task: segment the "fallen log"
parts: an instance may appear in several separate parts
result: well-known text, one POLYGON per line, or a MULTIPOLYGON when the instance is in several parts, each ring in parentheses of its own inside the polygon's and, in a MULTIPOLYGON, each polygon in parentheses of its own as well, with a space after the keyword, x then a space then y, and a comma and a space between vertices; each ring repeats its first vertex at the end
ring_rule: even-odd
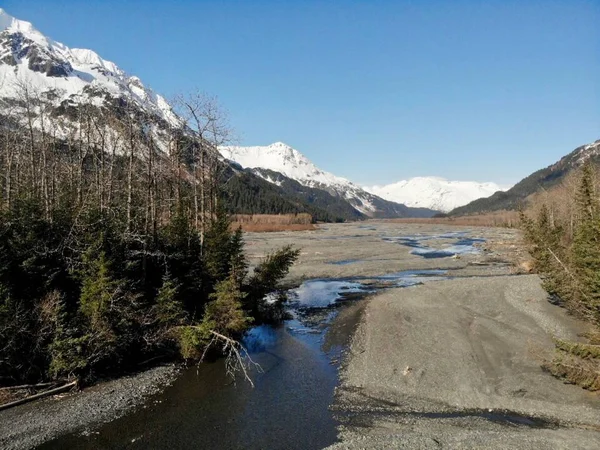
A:
POLYGON ((29 396, 25 398, 8 403, 0 405, 0 411, 16 406, 24 404, 37 399, 40 399, 47 396, 56 394, 64 392, 69 390, 77 385, 78 381, 73 381, 62 386, 29 396))
POLYGON ((21 385, 13 386, 8 386, 0 387, 0 391, 11 390, 31 389, 35 389, 40 388, 52 386, 57 384, 57 382, 46 382, 48 383, 30 384, 21 385))

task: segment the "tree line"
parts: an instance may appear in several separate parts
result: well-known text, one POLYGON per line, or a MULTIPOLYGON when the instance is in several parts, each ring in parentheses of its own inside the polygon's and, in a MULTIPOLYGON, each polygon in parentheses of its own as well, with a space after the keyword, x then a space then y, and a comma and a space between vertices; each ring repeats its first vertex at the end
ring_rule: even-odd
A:
POLYGON ((567 178, 560 186, 552 191, 539 194, 533 199, 533 212, 528 214, 524 211, 520 211, 522 227, 537 270, 543 278, 543 284, 554 302, 563 306, 575 315, 593 324, 594 331, 588 334, 589 344, 573 343, 557 340, 555 357, 545 365, 552 373, 592 390, 600 390, 600 201, 598 168, 588 161, 577 174, 567 178))
POLYGON ((219 158, 217 148, 231 135, 224 116, 215 99, 197 94, 178 98, 173 108, 180 113, 169 120, 138 106, 131 94, 117 98, 88 88, 86 99, 77 103, 67 100, 56 107, 55 92, 40 92, 22 82, 17 99, 2 100, 0 122, 0 385, 27 383, 71 377, 85 382, 132 369, 149 360, 172 359, 197 360, 211 353, 228 355, 235 369, 242 361, 238 340, 250 325, 282 319, 284 295, 270 295, 267 303, 267 293, 281 293, 280 283, 299 253, 288 246, 274 252, 250 272, 241 230, 232 231, 223 192, 225 166, 219 158))

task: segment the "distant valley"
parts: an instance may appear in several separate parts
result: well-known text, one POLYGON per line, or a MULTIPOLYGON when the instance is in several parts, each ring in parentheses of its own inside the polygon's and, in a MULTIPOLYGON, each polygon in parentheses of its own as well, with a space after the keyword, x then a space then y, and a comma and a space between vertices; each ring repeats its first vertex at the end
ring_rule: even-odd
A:
POLYGON ((337 176, 318 167, 303 154, 285 143, 279 142, 266 146, 226 146, 219 149, 223 157, 238 164, 272 184, 279 186, 289 186, 292 180, 307 188, 326 192, 339 202, 343 202, 352 206, 363 217, 429 217, 440 212, 448 212, 473 200, 491 195, 502 188, 494 183, 486 183, 451 181, 435 177, 421 177, 384 186, 362 187, 345 178, 337 176))

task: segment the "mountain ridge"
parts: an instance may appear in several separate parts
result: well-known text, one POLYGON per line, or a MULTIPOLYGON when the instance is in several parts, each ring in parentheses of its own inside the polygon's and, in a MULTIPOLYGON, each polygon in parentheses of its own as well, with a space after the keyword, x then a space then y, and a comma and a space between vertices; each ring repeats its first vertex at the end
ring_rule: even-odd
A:
POLYGON ((153 114, 165 121, 168 125, 175 126, 182 125, 164 98, 145 86, 137 76, 129 75, 116 64, 99 56, 95 51, 89 49, 71 48, 44 35, 29 22, 17 19, 0 7, 0 78, 3 98, 17 99, 25 94, 24 89, 34 90, 31 94, 50 93, 46 100, 52 102, 55 107, 89 103, 99 106, 107 96, 116 97, 126 97, 134 102, 140 109, 153 114))
POLYGON ((275 184, 282 182, 282 178, 271 175, 277 173, 283 177, 296 181, 305 186, 315 189, 320 189, 346 201, 359 212, 369 217, 430 217, 438 212, 427 208, 411 208, 403 204, 386 200, 363 189, 346 178, 340 177, 319 168, 302 153, 283 142, 276 142, 266 146, 224 146, 219 148, 221 155, 225 158, 236 163, 245 168, 255 169, 265 169, 271 172, 266 174, 260 171, 255 172, 264 179, 275 184))
POLYGON ((510 189, 505 192, 498 192, 487 198, 474 200, 468 204, 452 210, 449 214, 455 216, 491 212, 505 209, 512 210, 519 208, 522 203, 526 201, 527 197, 541 190, 550 188, 558 184, 569 174, 583 165, 586 161, 590 160, 595 164, 600 165, 600 139, 593 142, 579 146, 556 162, 544 168, 537 170, 517 183, 510 189))
MULTIPOLYGON (((93 50, 69 47, 44 35, 29 22, 17 19, 0 7, 0 113, 4 119, 18 127, 31 127, 42 133, 51 133, 54 139, 68 140, 85 133, 79 120, 82 111, 95 115, 106 128, 104 135, 117 156, 120 151, 118 121, 103 121, 106 113, 109 118, 131 115, 144 123, 143 127, 148 139, 164 157, 170 157, 173 138, 182 139, 192 130, 163 97, 144 85, 138 76, 129 75, 116 64, 103 58, 93 50), (45 120, 41 115, 47 115, 53 120, 45 120)), ((231 212, 250 211, 260 214, 261 208, 272 213, 280 208, 287 212, 310 212, 316 217, 325 220, 355 220, 367 217, 404 217, 408 215, 432 215, 431 211, 409 208, 373 196, 347 180, 322 171, 315 166, 311 167, 314 183, 303 182, 311 189, 301 188, 302 184, 292 184, 293 176, 284 178, 271 174, 279 182, 266 184, 258 182, 265 179, 265 173, 259 170, 249 171, 230 166, 227 172, 239 180, 229 183, 226 190, 235 205, 231 212), (261 198, 257 200, 257 192, 262 189, 261 198), (235 185, 238 191, 231 189, 235 185)), ((300 166, 313 164, 298 153, 287 147, 286 152, 287 159, 300 166)))

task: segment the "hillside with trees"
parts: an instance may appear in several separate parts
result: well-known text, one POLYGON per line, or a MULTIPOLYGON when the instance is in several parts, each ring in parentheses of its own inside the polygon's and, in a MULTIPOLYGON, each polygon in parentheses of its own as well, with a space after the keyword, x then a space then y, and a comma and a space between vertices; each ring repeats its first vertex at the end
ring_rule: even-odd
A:
POLYGON ((490 212, 504 210, 517 210, 529 196, 541 191, 550 189, 558 185, 569 175, 582 166, 588 160, 597 164, 600 163, 600 140, 593 143, 580 146, 554 164, 533 173, 522 180, 509 190, 497 192, 490 197, 478 199, 464 206, 457 208, 450 212, 450 216, 457 216, 490 212))
POLYGON ((600 390, 600 178, 597 166, 588 160, 580 170, 572 174, 549 192, 539 194, 532 199, 527 210, 521 212, 521 220, 530 252, 535 262, 535 268, 543 278, 543 285, 550 295, 553 302, 563 306, 573 314, 592 324, 594 331, 587 335, 588 343, 556 340, 556 352, 553 360, 546 362, 546 368, 556 375, 591 390, 600 390))
POLYGON ((124 98, 57 111, 47 97, 24 85, 18 101, 3 102, 0 126, 0 385, 11 385, 57 379, 76 379, 87 383, 101 376, 121 374, 148 360, 198 360, 208 353, 227 354, 238 369, 242 363, 238 339, 250 325, 279 320, 283 313, 284 295, 272 304, 265 301, 266 294, 280 291, 279 283, 299 253, 288 247, 276 251, 249 273, 242 232, 231 230, 222 176, 227 169, 221 162, 215 148, 228 136, 213 99, 197 94, 180 99, 181 127, 169 127, 124 98))

